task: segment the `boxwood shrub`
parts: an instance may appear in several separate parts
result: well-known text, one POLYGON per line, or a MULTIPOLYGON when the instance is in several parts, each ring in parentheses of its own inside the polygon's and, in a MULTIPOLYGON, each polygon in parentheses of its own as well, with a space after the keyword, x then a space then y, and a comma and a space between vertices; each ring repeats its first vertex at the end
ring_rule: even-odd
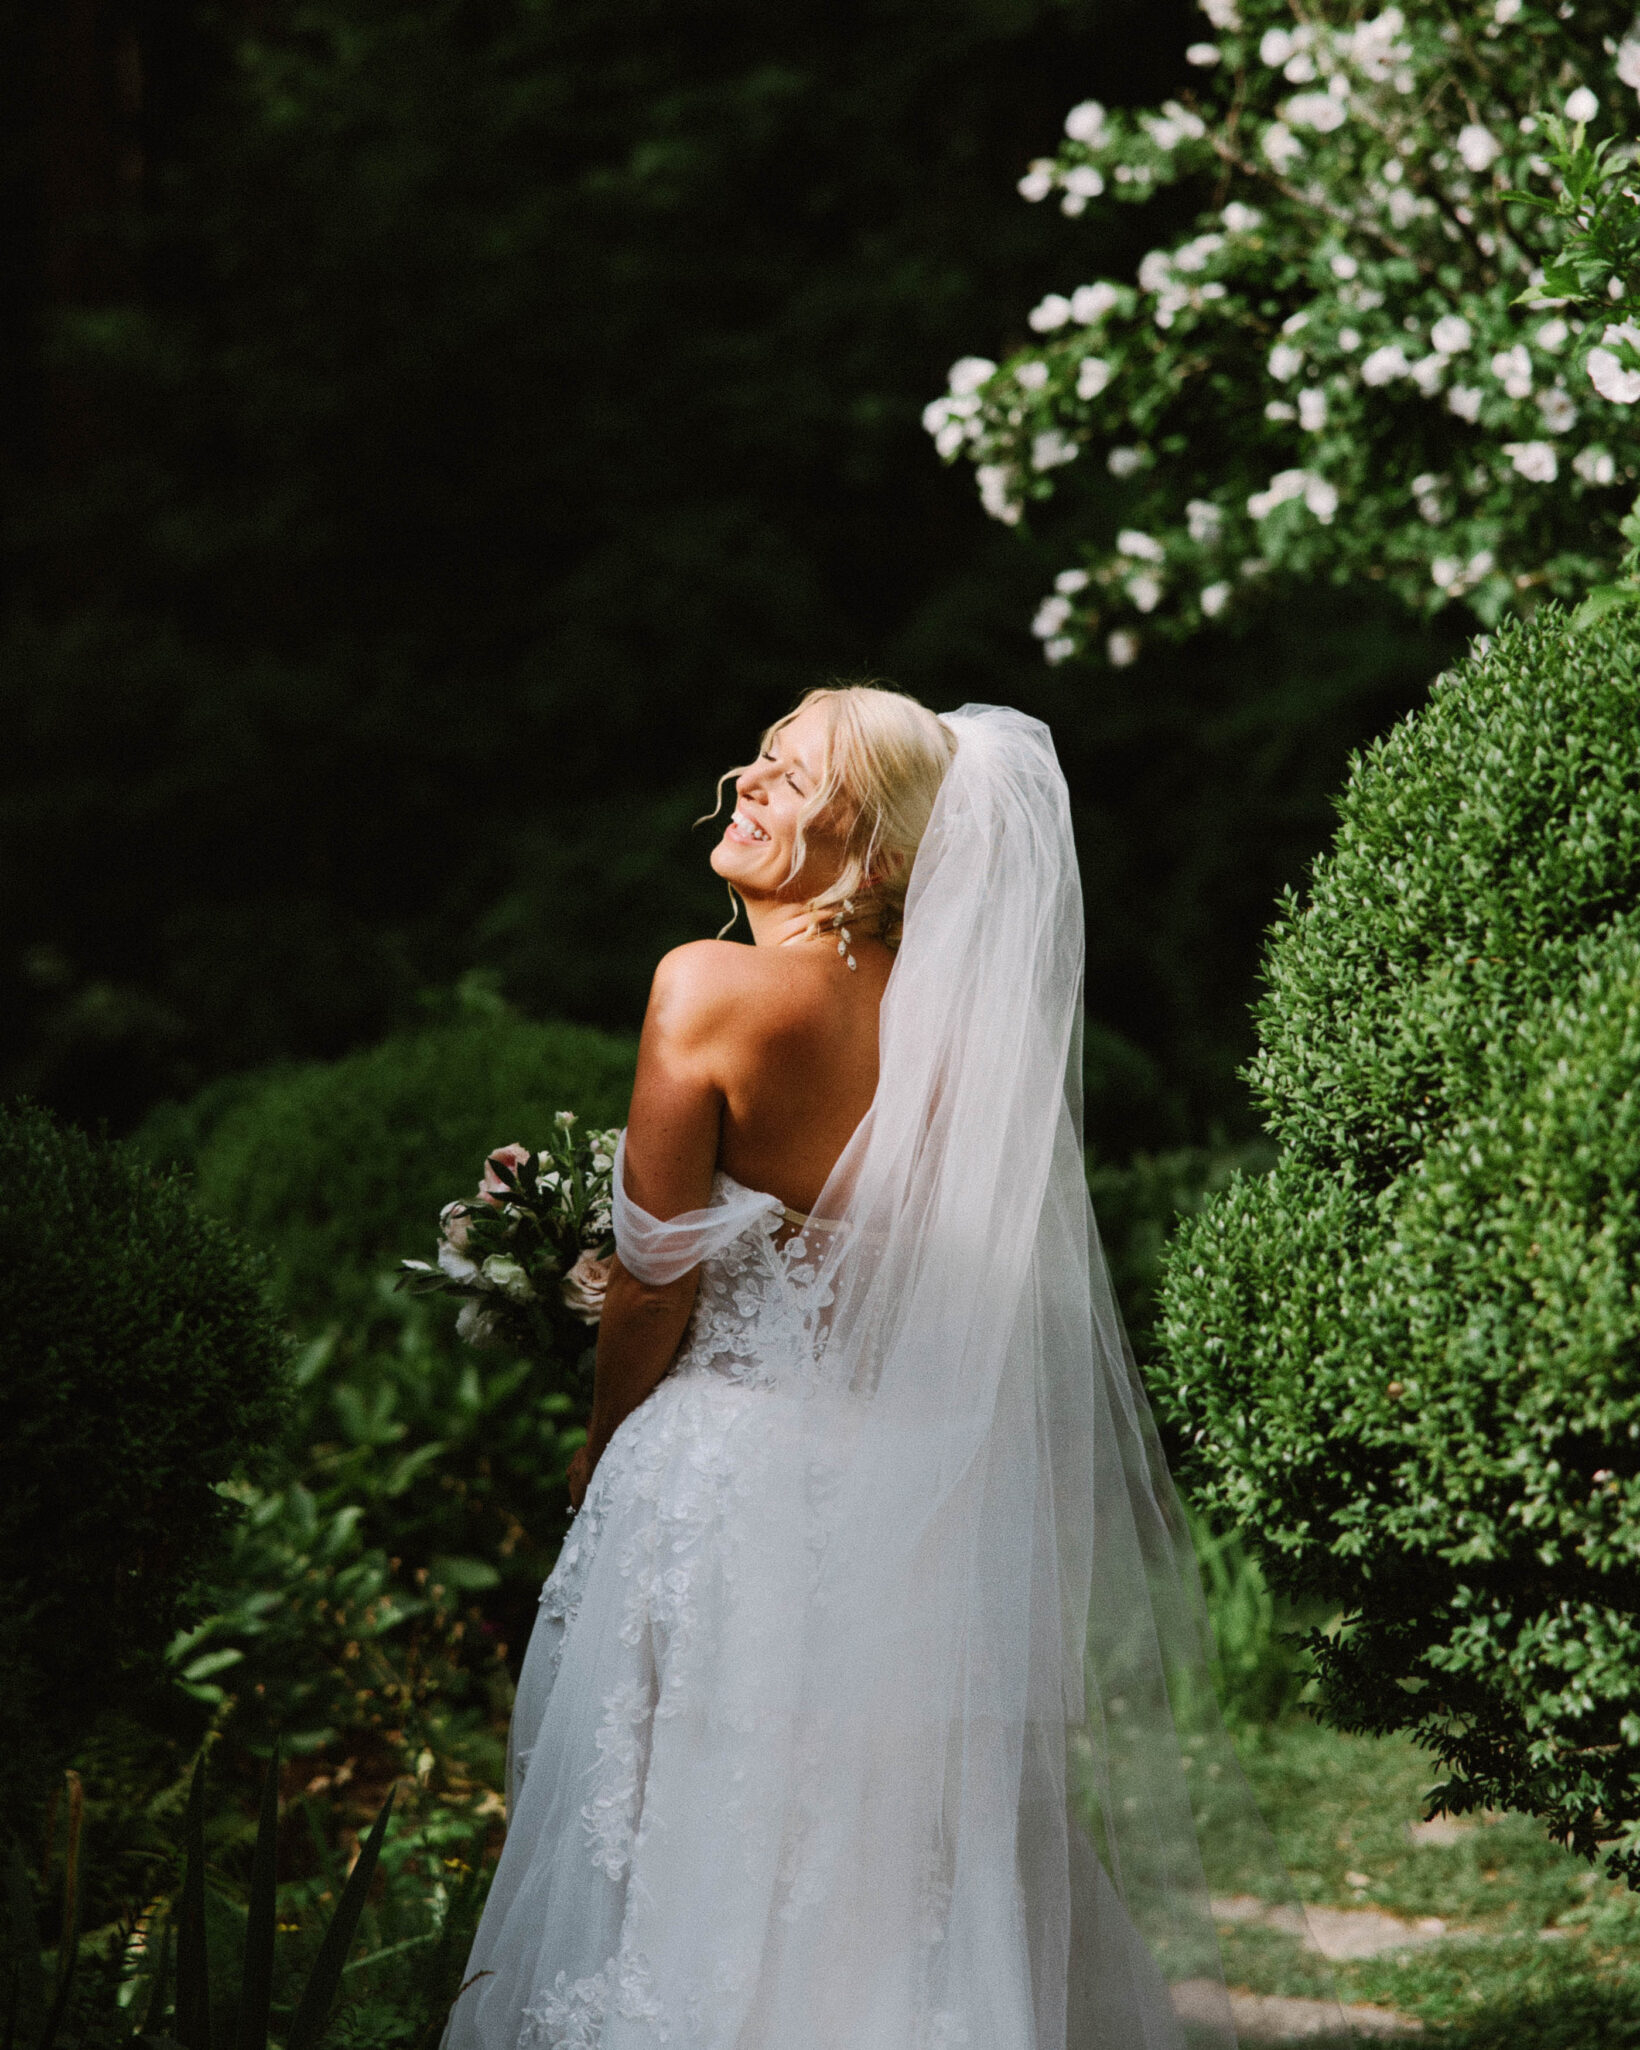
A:
POLYGON ((1339 830, 1304 899, 1286 898, 1270 941, 1252 1080, 1281 1155, 1268 1175, 1238 1177, 1177 1234, 1164 1275, 1159 1383, 1202 1507, 1242 1526, 1279 1588, 1341 1609, 1344 1626, 1317 1642, 1324 1714, 1345 1728, 1411 1731, 1446 1762, 1439 1806, 1510 1806, 1542 1816, 1555 1836, 1640 1886, 1640 634, 1620 620, 1578 637, 1549 609, 1530 625, 1511 625, 1434 688, 1430 702, 1357 762, 1341 801, 1339 830))
POLYGON ((596 1126, 624 1123, 635 1061, 635 1041, 589 1028, 522 1020, 500 1009, 406 1032, 339 1060, 282 1067, 217 1086, 191 1107, 156 1113, 138 1139, 153 1154, 188 1166, 200 1200, 272 1252, 282 1300, 299 1325, 315 1328, 366 1308, 402 1256, 431 1257, 441 1205, 475 1187, 488 1150, 539 1133, 559 1108, 571 1108, 596 1126))
MULTIPOLYGON (((470 1348, 455 1337, 456 1302, 392 1293, 399 1258, 432 1256, 441 1205, 473 1190, 487 1152, 512 1140, 538 1139, 560 1108, 601 1127, 625 1122, 636 1042, 574 1025, 523 1020, 497 1005, 428 1024, 332 1062, 283 1067, 216 1086, 194 1103, 155 1115, 140 1138, 156 1156, 188 1164, 199 1199, 271 1254, 281 1301, 303 1339, 295 1420, 285 1446, 290 1470, 327 1510, 351 1504, 359 1516, 359 1543, 392 1559, 404 1602, 424 1584, 470 1600, 483 1622, 471 1638, 478 1666, 497 1643, 520 1655, 568 1516, 565 1470, 583 1435, 593 1339, 573 1357, 537 1362, 470 1348)), ((223 1628, 216 1640, 244 1651, 242 1663, 212 1681, 233 1695, 261 1680, 268 1641, 223 1628)), ((231 1589, 221 1589, 224 1615, 238 1613, 231 1589)))
POLYGON ((265 1305, 261 1266, 223 1225, 201 1214, 178 1181, 27 1106, 0 1104, 0 1692, 0 1827, 18 1822, 51 1767, 67 1758, 97 1715, 154 1670, 198 1577, 236 1511, 217 1487, 246 1465, 276 1432, 287 1399, 286 1342, 265 1305))

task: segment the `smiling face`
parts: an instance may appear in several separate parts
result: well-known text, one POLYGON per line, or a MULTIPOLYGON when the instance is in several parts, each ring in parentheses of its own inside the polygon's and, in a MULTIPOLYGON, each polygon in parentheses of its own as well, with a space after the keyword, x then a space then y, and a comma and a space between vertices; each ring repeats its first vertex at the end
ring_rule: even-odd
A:
POLYGON ((824 817, 810 819, 805 828, 802 867, 793 874, 800 821, 824 776, 828 723, 823 705, 809 705, 769 737, 766 751, 737 775, 733 815, 711 856, 711 867, 745 898, 802 904, 830 885, 841 865, 845 851, 843 835, 824 817))

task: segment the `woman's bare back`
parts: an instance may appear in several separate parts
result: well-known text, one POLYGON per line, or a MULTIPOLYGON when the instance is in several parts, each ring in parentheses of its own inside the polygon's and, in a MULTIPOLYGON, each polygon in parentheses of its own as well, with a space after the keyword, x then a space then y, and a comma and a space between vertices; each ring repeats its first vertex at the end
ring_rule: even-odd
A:
POLYGON ((758 948, 707 940, 678 949, 660 963, 644 1028, 629 1127, 625 1176, 630 1193, 644 1208, 663 1218, 706 1203, 714 1168, 801 1211, 809 1211, 875 1094, 878 1072, 878 1019, 893 955, 877 941, 856 944, 853 972, 828 942, 819 940, 758 948))

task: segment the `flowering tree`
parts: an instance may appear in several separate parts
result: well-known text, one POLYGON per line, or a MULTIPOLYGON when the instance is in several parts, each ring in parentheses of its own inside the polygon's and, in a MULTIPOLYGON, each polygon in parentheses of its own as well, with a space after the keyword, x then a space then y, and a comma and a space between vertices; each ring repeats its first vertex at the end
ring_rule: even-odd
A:
POLYGON ((1145 631, 1182 639, 1208 621, 1268 603, 1286 576, 1376 584, 1422 615, 1463 600, 1487 623, 1546 594, 1578 596, 1622 554, 1619 526, 1640 473, 1640 363, 1585 288, 1567 289, 1554 268, 1567 242, 1563 176, 1544 152, 1601 129, 1606 184, 1621 180, 1639 131, 1640 31, 1611 4, 1500 0, 1473 9, 1424 0, 1369 16, 1292 0, 1200 0, 1215 35, 1188 50, 1201 87, 1154 112, 1108 113, 1094 101, 1072 109, 1059 156, 1032 164, 1020 191, 1077 218, 1097 198, 1142 203, 1168 184, 1199 188, 1206 203, 1187 238, 1144 257, 1134 283, 1098 281, 1045 297, 1028 318, 1040 341, 1001 364, 964 357, 924 419, 944 458, 972 460, 986 511, 1009 524, 1054 490, 1059 469, 1081 459, 1110 474, 1082 560, 1065 567, 1034 622, 1050 662, 1098 646, 1117 665, 1135 659, 1145 631), (1518 196, 1532 186, 1552 199, 1547 211, 1518 196))

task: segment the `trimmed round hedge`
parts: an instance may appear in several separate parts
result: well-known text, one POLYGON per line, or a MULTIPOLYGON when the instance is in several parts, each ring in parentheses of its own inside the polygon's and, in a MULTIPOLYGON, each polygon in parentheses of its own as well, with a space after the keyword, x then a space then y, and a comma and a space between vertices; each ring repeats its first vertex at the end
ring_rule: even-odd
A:
POLYGON ((1451 1775, 1435 1799, 1454 1813, 1492 1804, 1539 1814, 1558 1838, 1640 1886, 1640 634, 1620 619, 1577 637, 1549 610, 1439 680, 1428 705, 1358 761, 1341 802, 1339 832, 1304 901, 1287 897, 1271 939, 1252 1080, 1282 1151, 1271 1174, 1237 1180, 1174 1239, 1163 1289, 1161 1399, 1183 1438, 1195 1499, 1241 1524, 1278 1587, 1341 1607, 1345 1625, 1316 1643, 1324 1715, 1345 1728, 1410 1731, 1442 1757, 1451 1775))
POLYGON ((192 1107, 155 1114, 138 1139, 151 1154, 187 1165, 200 1201, 272 1252, 282 1298, 294 1318, 310 1327, 366 1310, 402 1256, 430 1257, 443 1204, 475 1188, 488 1152, 515 1139, 536 1143, 558 1109, 571 1108, 594 1127, 624 1123, 636 1059, 636 1041, 597 1030, 500 1014, 464 1018, 402 1034, 339 1060, 268 1070, 210 1090, 192 1107))
POLYGON ((254 1459, 276 1433, 287 1403, 287 1344, 265 1307, 261 1266, 220 1223, 199 1213, 178 1181, 29 1107, 0 1104, 0 1690, 0 1798, 9 1824, 37 1793, 48 1769, 68 1758, 99 1712, 152 1669, 235 1510, 217 1487, 254 1459))

